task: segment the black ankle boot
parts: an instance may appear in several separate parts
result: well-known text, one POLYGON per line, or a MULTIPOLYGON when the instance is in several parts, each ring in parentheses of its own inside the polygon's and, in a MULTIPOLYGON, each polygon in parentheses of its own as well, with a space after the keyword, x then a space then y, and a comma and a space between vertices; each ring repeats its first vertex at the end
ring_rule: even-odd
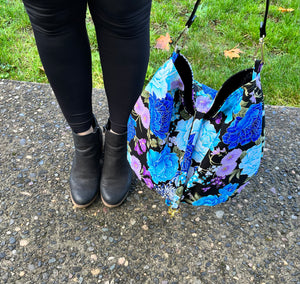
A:
POLYGON ((102 160, 102 132, 97 123, 95 118, 94 129, 93 133, 84 136, 80 136, 73 132, 73 136, 75 148, 75 152, 72 166, 70 178, 71 198, 74 205, 78 208, 83 208, 91 205, 96 198, 99 192, 101 175, 102 160))
POLYGON ((106 129, 105 135, 104 158, 104 162, 100 186, 101 198, 103 203, 108 207, 115 207, 120 205, 125 199, 129 191, 131 184, 132 172, 129 164, 127 160, 127 132, 122 134, 116 134, 106 129))

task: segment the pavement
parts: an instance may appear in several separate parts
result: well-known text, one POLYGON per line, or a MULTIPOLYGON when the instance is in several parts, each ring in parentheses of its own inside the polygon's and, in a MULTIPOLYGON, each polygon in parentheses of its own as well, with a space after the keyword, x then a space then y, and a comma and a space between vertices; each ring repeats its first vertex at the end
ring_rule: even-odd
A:
MULTIPOLYGON (((183 203, 180 214, 172 217, 168 214, 166 205, 160 196, 137 181, 123 206, 113 209, 106 209, 99 199, 88 209, 74 209, 70 200, 68 181, 73 149, 70 130, 61 113, 49 85, 5 80, 0 80, 0 270, 0 283, 159 283, 163 284, 188 283, 300 283, 300 171, 299 167, 300 147, 300 108, 266 106, 266 150, 259 173, 237 197, 226 203, 211 207, 194 207, 183 203)), ((101 125, 105 124, 108 110, 104 90, 94 90, 93 102, 95 114, 101 125)))

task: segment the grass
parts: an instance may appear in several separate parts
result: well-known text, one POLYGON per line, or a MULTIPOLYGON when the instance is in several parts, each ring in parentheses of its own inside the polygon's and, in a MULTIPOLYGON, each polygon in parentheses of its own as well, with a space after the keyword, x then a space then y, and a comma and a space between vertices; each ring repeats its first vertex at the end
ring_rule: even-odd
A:
MULTIPOLYGON (((218 90, 223 82, 234 73, 242 69, 251 67, 253 63, 252 56, 256 51, 259 38, 259 24, 262 20, 265 6, 264 0, 246 1, 226 0, 222 1, 212 0, 204 0, 198 10, 196 19, 188 34, 187 41, 182 52, 191 62, 196 80, 218 90), (243 51, 240 58, 230 59, 225 57, 223 52, 237 46, 243 51)), ((273 105, 300 106, 300 69, 299 0, 272 0, 270 6, 267 30, 265 53, 265 64, 262 74, 262 82, 267 103, 273 105), (295 9, 290 13, 282 13, 277 9, 281 7, 295 9)), ((0 0, 0 78, 26 81, 47 82, 47 79, 42 69, 28 17, 20 0, 0 0)), ((145 83, 149 80, 154 73, 173 52, 154 49, 157 37, 169 33, 174 40, 182 29, 194 4, 194 0, 154 0, 152 5, 150 39, 151 43, 151 55, 145 83)), ((88 13, 87 26, 92 50, 94 87, 103 88, 103 82, 96 38, 92 21, 88 13)))

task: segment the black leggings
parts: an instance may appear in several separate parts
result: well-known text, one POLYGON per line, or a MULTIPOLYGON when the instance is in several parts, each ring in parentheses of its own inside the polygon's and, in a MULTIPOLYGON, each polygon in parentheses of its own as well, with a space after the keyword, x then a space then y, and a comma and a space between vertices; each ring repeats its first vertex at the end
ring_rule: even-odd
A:
POLYGON ((123 133, 127 128, 127 122, 130 112, 142 90, 149 58, 149 22, 151 6, 151 0, 23 0, 24 4, 32 25, 38 49, 46 74, 64 115, 72 130, 77 133, 88 130, 92 123, 93 117, 91 96, 92 92, 91 57, 90 47, 85 23, 86 11, 88 5, 95 25, 106 94, 108 101, 111 126, 112 130, 118 133, 123 133))

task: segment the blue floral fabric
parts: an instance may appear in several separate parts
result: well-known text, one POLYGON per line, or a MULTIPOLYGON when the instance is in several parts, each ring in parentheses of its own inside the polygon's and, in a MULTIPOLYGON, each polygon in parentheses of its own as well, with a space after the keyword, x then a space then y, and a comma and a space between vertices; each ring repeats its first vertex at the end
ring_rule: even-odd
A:
POLYGON ((163 100, 157 99, 157 98, 154 92, 153 91, 153 95, 149 98, 150 121, 150 129, 153 133, 155 135, 161 139, 165 138, 167 133, 168 133, 170 122, 171 122, 173 105, 173 98, 168 92, 166 95, 164 99, 163 100))
POLYGON ((151 149, 149 151, 147 154, 147 163, 149 167, 148 170, 149 171, 154 182, 154 183, 165 182, 172 179, 176 173, 177 169, 178 159, 176 153, 172 153, 170 148, 166 144, 165 146, 161 152, 157 152, 151 149))
POLYGON ((177 54, 173 54, 171 58, 159 69, 147 86, 135 105, 128 122, 128 160, 137 177, 141 180, 151 189, 155 190, 166 199, 166 203, 174 208, 178 207, 181 201, 197 206, 212 206, 226 201, 242 191, 248 183, 250 178, 258 172, 263 151, 264 139, 264 105, 260 79, 260 73, 256 73, 253 68, 247 69, 247 79, 229 94, 222 98, 224 94, 194 80, 191 94, 195 113, 188 113, 185 107, 185 88, 183 80, 175 66, 177 54), (216 100, 221 102, 214 115, 208 116, 209 111, 214 108, 216 100))

